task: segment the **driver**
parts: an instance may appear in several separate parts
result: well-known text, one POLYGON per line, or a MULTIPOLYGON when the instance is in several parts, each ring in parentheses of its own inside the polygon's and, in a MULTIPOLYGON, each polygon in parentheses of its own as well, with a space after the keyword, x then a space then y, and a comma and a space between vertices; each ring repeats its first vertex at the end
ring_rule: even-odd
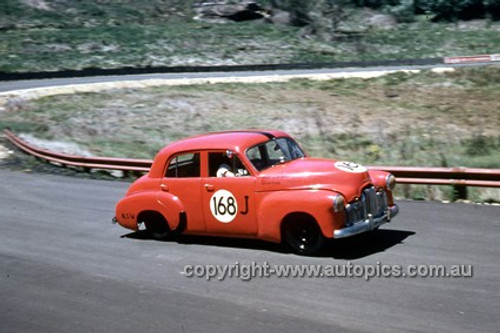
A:
POLYGON ((219 177, 235 177, 235 174, 231 171, 231 167, 228 164, 224 163, 220 165, 218 170, 217 171, 216 176, 219 177))

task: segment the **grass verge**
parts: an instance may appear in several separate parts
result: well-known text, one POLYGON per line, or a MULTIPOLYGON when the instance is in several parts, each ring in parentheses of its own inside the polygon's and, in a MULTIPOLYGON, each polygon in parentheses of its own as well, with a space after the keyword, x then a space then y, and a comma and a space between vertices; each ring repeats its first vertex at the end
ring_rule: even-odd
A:
MULTIPOLYGON (((500 168, 500 121, 497 95, 500 88, 500 66, 465 68, 439 74, 429 71, 413 74, 398 73, 371 79, 345 79, 325 81, 297 79, 284 83, 239 84, 234 83, 151 88, 138 90, 125 89, 94 93, 56 96, 15 104, 15 108, 5 110, 0 120, 0 128, 11 127, 18 132, 26 132, 43 139, 75 143, 96 155, 136 158, 152 158, 158 150, 171 141, 188 136, 211 131, 251 128, 271 128, 282 129, 293 135, 312 156, 350 160, 371 165, 456 166, 500 168)), ((417 198, 428 190, 413 192, 417 198)), ((434 197, 448 197, 445 192, 434 197)))

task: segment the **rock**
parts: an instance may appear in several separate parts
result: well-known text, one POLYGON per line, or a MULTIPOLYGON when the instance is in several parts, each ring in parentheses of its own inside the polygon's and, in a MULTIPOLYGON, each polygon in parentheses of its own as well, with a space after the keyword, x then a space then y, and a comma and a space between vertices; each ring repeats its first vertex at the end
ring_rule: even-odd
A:
POLYGON ((21 0, 22 3, 27 6, 38 10, 48 11, 51 10, 50 6, 43 0, 21 0))
POLYGON ((82 53, 103 52, 115 52, 120 48, 116 45, 107 45, 95 42, 86 42, 88 43, 79 44, 77 47, 78 51, 82 52, 82 53))
POLYGON ((387 14, 376 14, 369 18, 367 23, 371 26, 376 28, 383 29, 390 29, 394 28, 397 24, 397 22, 395 18, 391 15, 387 14))
POLYGON ((265 18, 268 22, 279 25, 291 25, 301 27, 309 25, 312 21, 308 14, 299 10, 287 11, 276 9, 271 10, 263 8, 255 2, 249 2, 243 1, 237 4, 217 3, 205 3, 199 6, 195 9, 197 13, 194 19, 212 22, 243 21, 256 20, 265 18))
POLYGON ((46 47, 48 51, 53 52, 62 52, 71 51, 73 50, 71 46, 67 44, 60 44, 56 43, 54 44, 47 44, 46 47))
POLYGON ((292 13, 292 25, 299 27, 303 27, 308 25, 312 23, 313 21, 311 17, 306 13, 300 10, 294 10, 292 13))
POLYGON ((10 156, 8 155, 12 155, 14 152, 1 144, 0 145, 0 163, 3 160, 8 158, 10 156))
POLYGON ((273 10, 272 15, 270 19, 271 23, 281 25, 291 25, 292 21, 292 16, 290 12, 279 10, 273 10))
POLYGON ((258 4, 251 2, 247 3, 233 4, 227 4, 207 3, 202 5, 196 9, 197 14, 195 19, 202 20, 210 20, 208 21, 224 19, 238 22, 243 21, 254 20, 263 18, 262 8, 258 4))
POLYGON ((276 9, 271 12, 271 16, 269 20, 271 23, 279 25, 291 25, 299 27, 303 27, 309 25, 313 20, 305 13, 298 10, 295 10, 291 12, 276 9))
POLYGON ((86 42, 88 43, 79 44, 77 47, 77 48, 80 52, 85 53, 100 51, 101 49, 101 44, 94 42, 86 42))

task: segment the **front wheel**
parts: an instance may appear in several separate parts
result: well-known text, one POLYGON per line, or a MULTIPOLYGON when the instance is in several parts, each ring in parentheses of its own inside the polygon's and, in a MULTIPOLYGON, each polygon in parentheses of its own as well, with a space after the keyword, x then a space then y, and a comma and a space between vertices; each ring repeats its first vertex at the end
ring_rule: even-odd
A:
POLYGON ((316 222, 310 219, 293 220, 286 224, 284 231, 284 239, 294 252, 303 255, 311 255, 319 251, 323 246, 325 242, 325 238, 316 222))

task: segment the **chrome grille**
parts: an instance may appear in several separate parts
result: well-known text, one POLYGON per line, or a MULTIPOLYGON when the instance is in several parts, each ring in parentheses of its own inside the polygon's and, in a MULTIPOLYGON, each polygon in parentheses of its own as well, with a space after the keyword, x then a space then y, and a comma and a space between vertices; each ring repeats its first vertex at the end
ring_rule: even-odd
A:
POLYGON ((375 218, 379 217, 383 215, 388 206, 387 195, 385 191, 381 191, 377 192, 373 186, 363 189, 361 197, 357 200, 350 202, 346 207, 346 221, 347 227, 355 223, 364 221, 368 218, 368 214, 370 214, 375 218))

